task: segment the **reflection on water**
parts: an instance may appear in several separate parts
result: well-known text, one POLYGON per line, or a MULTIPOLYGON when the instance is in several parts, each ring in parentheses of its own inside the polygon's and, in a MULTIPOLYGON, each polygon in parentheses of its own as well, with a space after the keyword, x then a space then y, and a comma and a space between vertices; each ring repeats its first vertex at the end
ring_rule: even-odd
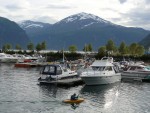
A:
POLYGON ((134 82, 129 83, 125 83, 125 82, 106 85, 92 86, 82 86, 82 85, 71 87, 57 87, 57 85, 38 85, 38 79, 40 76, 38 68, 15 68, 13 64, 1 64, 0 67, 0 113, 150 113, 150 105, 149 107, 150 99, 150 83, 143 83, 139 82, 133 83, 134 82), (80 94, 78 95, 86 100, 78 105, 72 105, 64 103, 62 101, 69 98, 73 93, 80 94))
POLYGON ((87 98, 88 99, 88 103, 93 106, 98 108, 97 109, 97 111, 100 107, 101 109, 101 111, 106 111, 108 108, 109 110, 112 109, 113 105, 116 101, 119 94, 120 83, 115 83, 113 84, 104 85, 90 86, 84 86, 81 90, 82 95, 83 93, 84 98, 87 98))
POLYGON ((56 98, 57 90, 58 89, 57 85, 52 85, 54 84, 50 85, 39 85, 41 90, 43 91, 41 92, 45 94, 43 95, 49 96, 47 97, 51 96, 55 98, 56 98))
POLYGON ((79 107, 79 104, 72 103, 71 106, 72 109, 77 109, 75 108, 79 107))
POLYGON ((115 89, 119 87, 118 86, 121 84, 119 83, 115 83, 113 84, 103 85, 99 85, 89 86, 85 85, 81 90, 82 93, 87 93, 85 92, 90 93, 95 93, 99 94, 100 93, 104 93, 108 91, 109 90, 115 89))

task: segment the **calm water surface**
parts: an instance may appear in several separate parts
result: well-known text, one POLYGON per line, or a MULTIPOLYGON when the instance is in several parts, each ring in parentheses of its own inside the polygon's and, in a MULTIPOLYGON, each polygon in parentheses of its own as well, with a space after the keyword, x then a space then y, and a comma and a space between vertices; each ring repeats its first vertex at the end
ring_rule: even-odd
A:
POLYGON ((37 80, 39 77, 40 68, 15 68, 13 64, 1 64, 0 67, 0 113, 150 113, 150 83, 142 83, 138 82, 130 83, 117 83, 109 85, 91 86, 87 86, 81 85, 73 87, 57 87, 56 85, 50 86, 39 85, 37 80), (62 103, 62 100, 69 98, 72 93, 77 93, 81 97, 85 98, 85 102, 78 105, 73 106, 69 104, 62 103))

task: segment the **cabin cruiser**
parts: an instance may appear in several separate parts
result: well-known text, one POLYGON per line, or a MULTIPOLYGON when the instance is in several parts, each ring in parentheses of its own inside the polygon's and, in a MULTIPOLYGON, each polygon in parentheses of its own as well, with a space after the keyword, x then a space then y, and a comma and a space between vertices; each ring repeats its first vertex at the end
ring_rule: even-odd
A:
POLYGON ((13 56, 13 55, 6 54, 4 53, 0 53, 0 62, 3 63, 16 63, 18 59, 16 59, 18 58, 13 56))
POLYGON ((83 81, 84 81, 86 85, 95 85, 108 84, 117 82, 121 80, 121 73, 119 73, 119 72, 115 66, 114 64, 113 66, 113 58, 111 57, 104 57, 100 60, 95 60, 91 66, 88 66, 90 67, 85 70, 87 71, 82 72, 80 76, 83 81))
POLYGON ((134 65, 129 65, 127 69, 121 73, 121 76, 122 80, 135 80, 146 81, 150 81, 150 69, 148 67, 141 64, 140 65, 138 64, 132 64, 134 65))
POLYGON ((31 62, 43 62, 47 59, 46 58, 40 55, 31 55, 33 56, 27 55, 16 55, 18 58, 18 63, 31 62))
POLYGON ((77 73, 75 71, 71 71, 68 67, 67 69, 67 66, 63 64, 48 64, 50 65, 45 65, 43 68, 42 73, 41 71, 42 76, 37 80, 41 83, 52 83, 52 81, 56 81, 64 79, 68 79, 76 77, 75 78, 79 77, 78 76, 77 73))

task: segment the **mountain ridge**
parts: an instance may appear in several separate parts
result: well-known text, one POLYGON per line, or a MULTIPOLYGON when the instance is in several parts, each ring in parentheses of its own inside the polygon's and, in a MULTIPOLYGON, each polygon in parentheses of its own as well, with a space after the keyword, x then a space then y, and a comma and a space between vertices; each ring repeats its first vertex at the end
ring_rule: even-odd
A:
POLYGON ((26 48, 26 44, 30 41, 25 31, 17 24, 15 22, 3 17, 0 17, 0 30, 1 28, 0 33, 0 43, 1 49, 3 45, 7 44, 11 44, 14 49, 16 45, 19 44, 21 46, 23 47, 21 48, 26 48))
MULTIPOLYGON (((59 21, 54 24, 52 24, 48 27, 43 30, 36 32, 30 32, 33 30, 29 29, 25 29, 27 33, 32 40, 35 39, 36 39, 36 43, 37 43, 43 40, 46 40, 48 49, 61 49, 65 47, 66 48, 71 45, 77 45, 78 49, 81 50, 82 50, 84 45, 90 43, 93 45, 94 49, 97 49, 98 47, 106 44, 107 40, 112 39, 118 45, 123 41, 128 44, 141 41, 144 37, 150 33, 150 31, 142 29, 143 28, 126 27, 119 25, 113 23, 103 19, 95 15, 90 14, 86 13, 79 13, 67 17, 59 21), (40 38, 43 37, 44 37, 44 39, 40 38), (40 33, 40 37, 39 35, 40 33)), ((35 31, 36 31, 35 27, 34 30, 35 31)))

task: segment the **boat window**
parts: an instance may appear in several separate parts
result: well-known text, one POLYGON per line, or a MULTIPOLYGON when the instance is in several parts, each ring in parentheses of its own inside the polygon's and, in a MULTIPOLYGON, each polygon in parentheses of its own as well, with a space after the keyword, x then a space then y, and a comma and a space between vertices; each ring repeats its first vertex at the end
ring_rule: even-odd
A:
POLYGON ((112 71, 112 67, 110 66, 109 66, 104 69, 107 71, 112 71))
POLYGON ((130 67, 129 71, 130 70, 135 70, 137 68, 135 67, 130 67))
POLYGON ((95 71, 99 69, 99 67, 93 66, 92 65, 92 69, 95 71))
POLYGON ((66 67, 64 70, 63 68, 64 72, 68 72, 67 71, 66 67))
POLYGON ((143 67, 137 67, 137 69, 143 69, 143 67))
POLYGON ((50 66, 49 72, 52 73, 56 72, 55 71, 55 67, 54 66, 50 66))
POLYGON ((99 71, 103 71, 105 68, 106 67, 99 67, 99 71))
POLYGON ((46 65, 48 66, 44 66, 44 68, 42 74, 45 74, 56 75, 56 66, 50 65, 46 65))
POLYGON ((57 75, 63 74, 62 73, 61 66, 60 68, 58 65, 57 69, 57 73, 56 71, 57 75))
POLYGON ((113 69, 115 72, 116 73, 120 72, 119 71, 119 67, 118 66, 114 66, 113 69))
POLYGON ((148 67, 144 67, 145 70, 150 70, 150 66, 146 66, 148 67))
POLYGON ((49 66, 45 66, 44 70, 42 71, 45 72, 49 72, 49 66))

